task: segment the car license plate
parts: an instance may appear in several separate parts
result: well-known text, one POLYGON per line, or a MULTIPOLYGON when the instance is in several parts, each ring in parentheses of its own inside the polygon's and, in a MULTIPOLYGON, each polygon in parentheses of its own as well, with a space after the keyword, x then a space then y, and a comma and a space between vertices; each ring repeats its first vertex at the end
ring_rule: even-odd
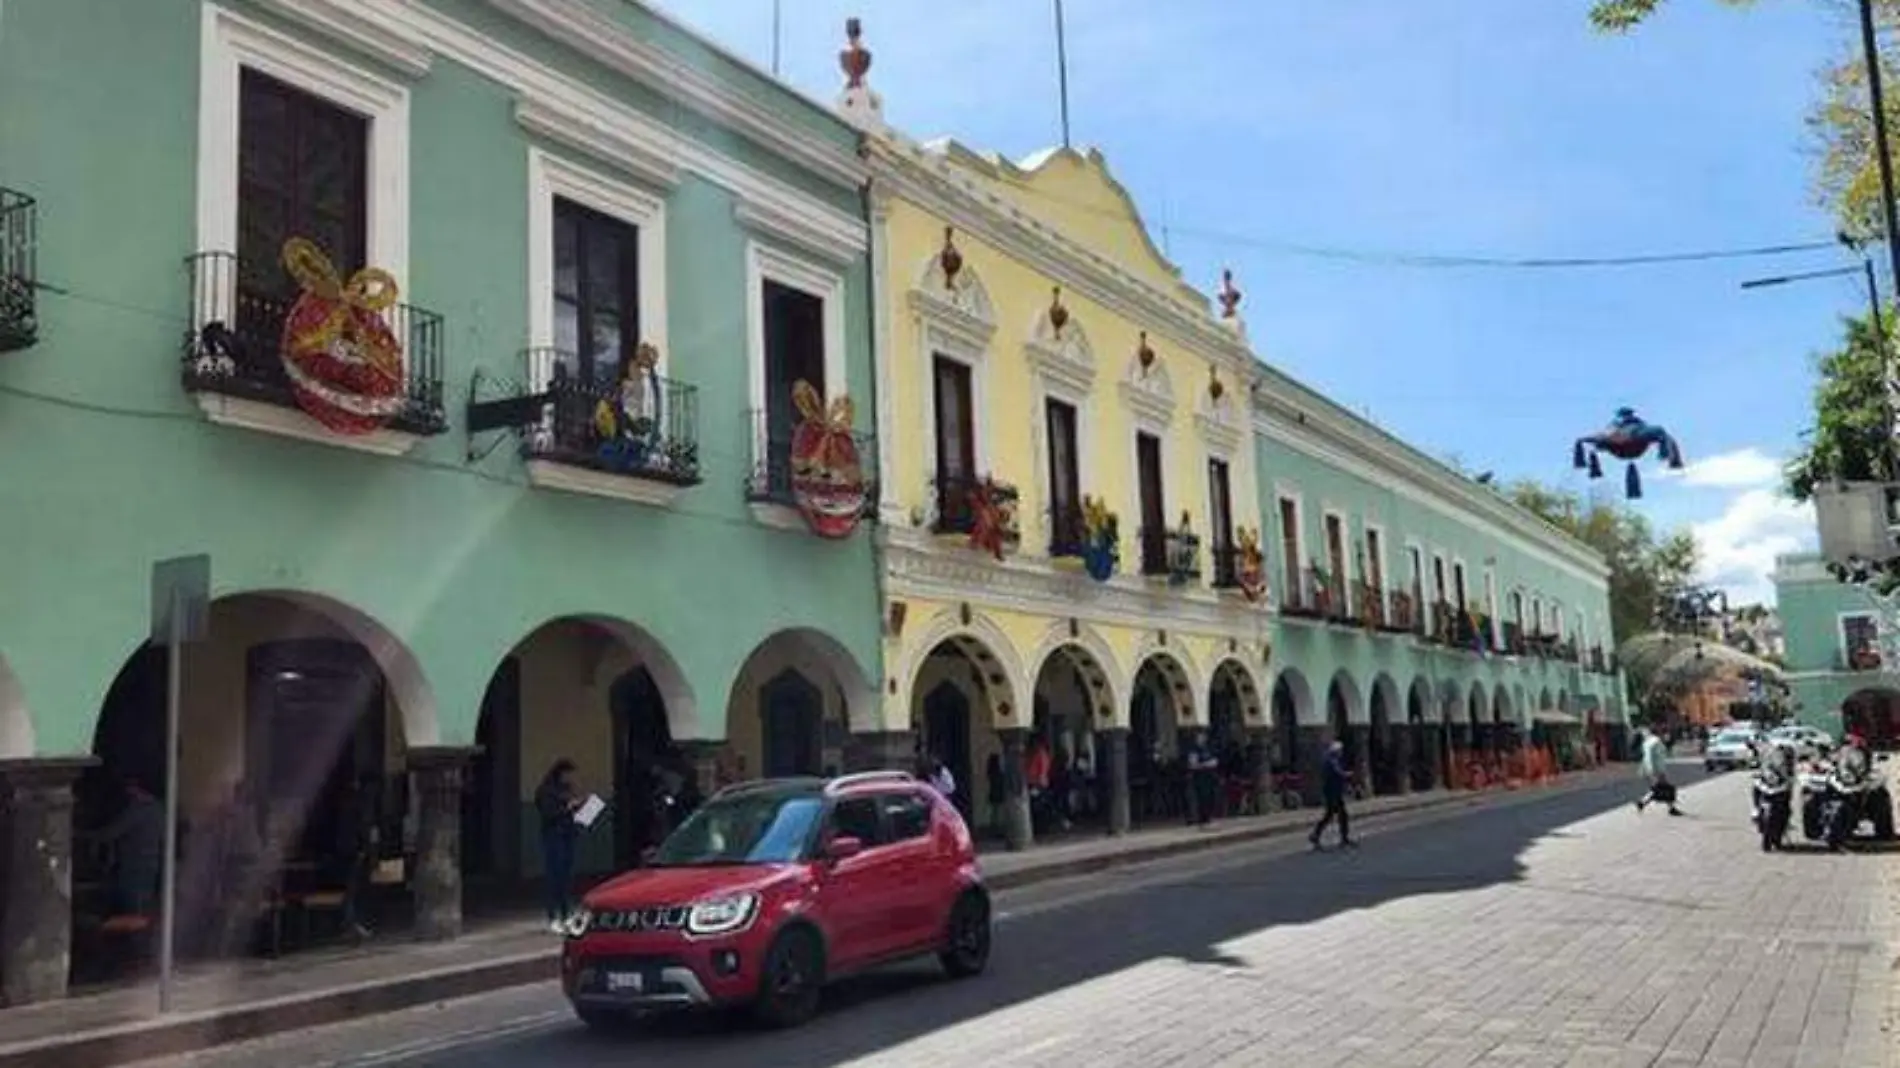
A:
POLYGON ((644 989, 644 975, 638 972, 608 972, 606 976, 606 982, 608 993, 641 993, 644 989))

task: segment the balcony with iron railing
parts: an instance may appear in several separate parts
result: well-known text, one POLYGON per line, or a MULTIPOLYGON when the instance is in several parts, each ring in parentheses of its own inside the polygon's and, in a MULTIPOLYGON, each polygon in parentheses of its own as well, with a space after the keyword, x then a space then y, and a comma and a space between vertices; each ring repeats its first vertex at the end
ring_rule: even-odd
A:
POLYGON ((1843 649, 1837 658, 1837 670, 1852 672, 1875 672, 1883 669, 1883 659, 1877 643, 1869 640, 1853 641, 1843 649))
POLYGON ((1418 609, 1418 602, 1413 594, 1405 591, 1393 591, 1390 596, 1391 603, 1385 624, 1380 628, 1394 634, 1408 633, 1416 635, 1422 632, 1423 622, 1418 609))
POLYGON ((1310 580, 1309 571, 1295 567, 1287 567, 1284 587, 1280 592, 1277 605, 1282 616, 1301 619, 1319 619, 1323 617, 1319 591, 1310 580))
POLYGON ((540 418, 528 429, 522 447, 526 459, 681 487, 701 482, 698 430, 698 398, 695 386, 673 380, 651 371, 624 376, 607 366, 588 376, 573 354, 550 348, 535 348, 523 353, 529 384, 541 387, 528 397, 541 402, 540 418))
POLYGON ((1242 550, 1230 540, 1216 542, 1209 548, 1209 562, 1211 570, 1211 587, 1218 590, 1240 589, 1240 576, 1244 562, 1242 550))
MULTIPOLYGON (((270 286, 268 272, 253 274, 233 253, 205 252, 187 258, 190 277, 189 329, 183 345, 181 379, 186 392, 233 398, 288 409, 301 408, 284 355, 284 326, 298 300, 283 286, 270 286)), ((411 305, 395 304, 381 311, 361 313, 379 316, 401 349, 401 381, 390 400, 392 412, 384 424, 389 429, 415 435, 441 434, 447 426, 443 384, 444 321, 440 315, 411 305)), ((314 383, 314 388, 348 393, 355 387, 353 353, 332 361, 331 379, 314 383)))
MULTIPOLYGON (((753 458, 746 481, 747 499, 753 503, 796 507, 800 504, 795 492, 795 474, 801 458, 795 456, 796 428, 787 421, 775 419, 767 409, 753 409, 748 416, 753 445, 753 458)), ((858 498, 860 518, 876 518, 878 497, 876 436, 870 432, 839 429, 824 444, 832 491, 837 497, 831 504, 839 507, 851 498, 858 498)))
POLYGON ((0 352, 19 350, 35 343, 38 332, 37 299, 38 294, 37 261, 37 206, 34 198, 0 186, 0 352))
POLYGON ((935 510, 929 526, 933 534, 966 537, 977 532, 981 508, 988 506, 1003 525, 1002 538, 1006 546, 1020 544, 1020 530, 1016 519, 1021 494, 1017 487, 991 478, 959 474, 934 476, 928 489, 935 510))
POLYGON ((1083 556, 1086 541, 1087 529, 1086 514, 1082 505, 1078 503, 1051 505, 1049 512, 1050 526, 1050 538, 1047 554, 1052 558, 1071 558, 1083 556))
POLYGON ((1352 613, 1352 605, 1348 597, 1348 586, 1342 574, 1317 567, 1307 569, 1307 581, 1314 594, 1315 607, 1318 615, 1329 623, 1351 625, 1357 622, 1352 613))
POLYGON ((1528 651, 1526 641, 1521 623, 1506 620, 1501 626, 1502 651, 1507 655, 1514 656, 1524 656, 1528 651))
POLYGON ((1367 627, 1382 631, 1387 629, 1388 612, 1384 590, 1378 585, 1364 579, 1354 582, 1355 600, 1361 620, 1367 627))

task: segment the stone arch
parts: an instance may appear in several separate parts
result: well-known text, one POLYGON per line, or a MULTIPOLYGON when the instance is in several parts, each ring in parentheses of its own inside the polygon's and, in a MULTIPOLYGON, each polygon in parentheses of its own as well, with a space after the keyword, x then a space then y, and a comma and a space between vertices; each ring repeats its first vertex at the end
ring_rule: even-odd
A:
MULTIPOLYGON (((698 733, 700 723, 697 697, 678 662, 659 640, 643 627, 623 618, 600 614, 582 614, 557 617, 529 630, 511 649, 518 650, 553 626, 569 621, 586 625, 631 653, 639 665, 650 674, 663 702, 669 731, 675 738, 691 738, 698 733)), ((608 649, 596 650, 589 668, 590 678, 597 683, 608 681, 602 675, 612 667, 613 662, 608 649)))
POLYGON ((1453 723, 1466 715, 1466 695, 1455 680, 1447 678, 1440 681, 1438 692, 1438 721, 1442 723, 1453 723))
POLYGON ((1404 717, 1406 722, 1428 724, 1437 721, 1440 717, 1434 715, 1434 711, 1443 707, 1435 698, 1430 680, 1425 676, 1415 676, 1407 691, 1404 717))
POLYGON ((0 759, 32 758, 36 751, 35 732, 23 685, 8 664, 4 656, 0 656, 0 759))
POLYGON ((1367 754, 1374 793, 1389 793, 1397 789, 1402 776, 1408 713, 1396 682, 1388 673, 1381 671, 1375 675, 1368 701, 1368 735, 1367 754))
POLYGON ((1516 708, 1507 687, 1500 682, 1494 689, 1491 706, 1492 719, 1493 723, 1518 723, 1520 714, 1516 708))
POLYGON ((1272 691, 1271 718, 1276 729, 1289 726, 1281 721, 1283 712, 1290 710, 1293 716, 1290 726, 1316 725, 1314 701, 1310 684, 1298 668, 1284 667, 1278 674, 1272 691))
POLYGON ((1469 720, 1475 724, 1483 724, 1490 720, 1490 704, 1489 695, 1482 683, 1474 682, 1469 692, 1466 709, 1469 720))
POLYGON ((977 667, 977 676, 987 700, 994 727, 998 729, 1027 726, 1022 709, 1031 692, 1033 680, 1024 673, 1022 662, 1008 636, 985 613, 973 612, 966 617, 959 609, 945 609, 936 615, 917 641, 910 643, 893 679, 894 691, 910 701, 924 663, 939 647, 950 645, 977 667))
POLYGON ((742 663, 735 684, 743 677, 750 662, 776 647, 790 650, 800 663, 814 663, 823 667, 842 696, 847 723, 852 731, 874 731, 880 724, 878 695, 869 673, 859 664, 855 655, 836 638, 816 628, 794 627, 774 632, 758 642, 742 663))
POLYGON ((1162 678, 1170 704, 1173 722, 1178 726, 1206 728, 1205 698, 1206 686, 1187 650, 1178 646, 1164 646, 1145 640, 1134 658, 1135 670, 1130 687, 1138 686, 1142 671, 1151 668, 1162 678))
POLYGON ((1366 724, 1368 707, 1365 693, 1361 689, 1358 683, 1346 669, 1340 668, 1329 681, 1326 725, 1330 728, 1336 727, 1334 720, 1335 709, 1333 698, 1337 695, 1347 723, 1353 725, 1366 724))
POLYGON ((1086 690, 1091 717, 1098 729, 1124 725, 1127 714, 1126 705, 1129 683, 1121 673, 1121 666, 1111 647, 1094 627, 1077 621, 1060 621, 1047 628, 1029 662, 1033 669, 1027 676, 1028 690, 1032 695, 1051 659, 1061 657, 1073 665, 1082 679, 1086 690))
POLYGON ((1557 696, 1555 708, 1558 712, 1567 713, 1572 712, 1572 699, 1568 690, 1564 689, 1560 689, 1557 696))
POLYGON ((1240 657, 1224 653, 1212 667, 1209 677, 1208 705, 1210 722, 1213 714, 1214 693, 1224 680, 1231 681, 1238 696, 1241 719, 1244 725, 1255 728, 1265 726, 1268 720, 1265 694, 1252 668, 1240 657))
POLYGON ((1550 710, 1553 706, 1553 698, 1551 690, 1545 686, 1540 692, 1537 708, 1533 711, 1545 711, 1550 710))
POLYGON ((251 599, 274 599, 321 617, 368 651, 383 674, 387 686, 399 709, 406 743, 410 748, 440 745, 441 727, 436 695, 413 652, 404 641, 369 614, 333 597, 306 591, 282 589, 261 589, 230 593, 216 598, 211 607, 251 599))
POLYGON ((993 327, 996 321, 994 304, 977 268, 965 255, 955 276, 946 276, 942 251, 934 251, 919 265, 914 277, 913 291, 924 299, 956 311, 984 326, 993 327))

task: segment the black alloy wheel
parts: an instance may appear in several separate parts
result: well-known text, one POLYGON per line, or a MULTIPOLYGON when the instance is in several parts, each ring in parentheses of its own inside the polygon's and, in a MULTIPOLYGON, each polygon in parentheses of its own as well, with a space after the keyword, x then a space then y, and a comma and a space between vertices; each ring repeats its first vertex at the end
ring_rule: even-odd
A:
POLYGON ((940 963, 952 978, 967 978, 979 975, 987 968, 992 944, 991 912, 988 901, 982 894, 972 891, 961 896, 953 908, 948 927, 946 948, 940 953, 940 963))
POLYGON ((762 1023, 772 1028, 788 1028, 801 1025, 817 1014, 822 993, 822 954, 816 938, 810 931, 795 929, 783 933, 773 942, 763 965, 760 993, 754 1008, 755 1014, 762 1023))

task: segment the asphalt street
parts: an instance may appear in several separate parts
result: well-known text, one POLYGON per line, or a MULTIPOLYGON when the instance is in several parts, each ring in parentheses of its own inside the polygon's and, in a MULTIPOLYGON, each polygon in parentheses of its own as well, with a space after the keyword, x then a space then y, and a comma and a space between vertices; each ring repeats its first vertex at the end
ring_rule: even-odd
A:
POLYGON ((1700 769, 1679 765, 1685 817, 1632 811, 1636 783, 1549 796, 1527 795, 1501 807, 1389 821, 1357 851, 1310 853, 1302 840, 1253 844, 1001 894, 993 971, 977 980, 952 984, 927 963, 867 976, 837 988, 817 1022, 792 1033, 763 1033, 732 1017, 694 1017, 662 1022, 627 1036, 598 1037, 575 1023, 553 986, 524 988, 172 1061, 204 1068, 372 1068, 551 1068, 648 1063, 680 1068, 1122 1065, 1472 1066, 1881 1067, 1890 1063, 1886 1017, 1896 934, 1882 871, 1891 855, 1761 854, 1748 824, 1744 774, 1702 779, 1700 769))

